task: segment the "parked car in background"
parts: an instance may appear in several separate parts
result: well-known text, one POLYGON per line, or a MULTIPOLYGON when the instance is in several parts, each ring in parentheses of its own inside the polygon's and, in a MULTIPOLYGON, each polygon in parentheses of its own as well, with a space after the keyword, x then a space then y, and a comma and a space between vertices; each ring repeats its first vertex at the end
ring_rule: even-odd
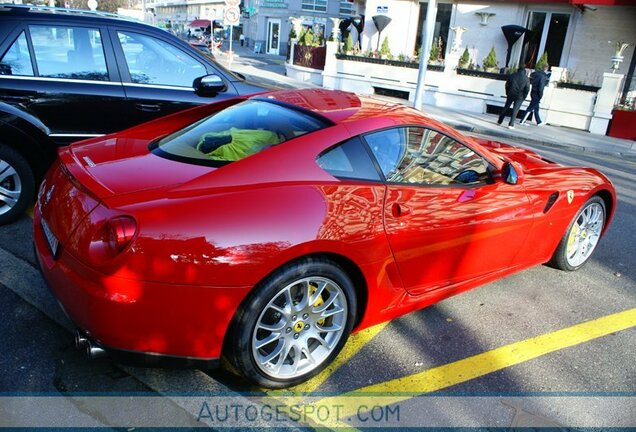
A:
POLYGON ((194 106, 238 95, 262 91, 261 87, 251 85, 190 45, 167 32, 143 23, 104 13, 22 5, 0 5, 0 225, 19 217, 33 200, 36 186, 54 159, 58 148, 71 142, 110 133, 194 106))
POLYGON ((616 204, 615 188, 604 175, 593 169, 558 165, 529 150, 467 137, 411 108, 337 91, 309 89, 278 91, 247 98, 239 97, 181 112, 102 139, 98 138, 65 148, 42 184, 34 215, 34 238, 37 257, 46 281, 79 330, 77 341, 91 356, 107 352, 118 355, 176 359, 189 364, 218 365, 222 355, 244 376, 263 387, 287 387, 314 377, 334 359, 351 333, 430 305, 455 294, 546 261, 563 270, 576 270, 588 261, 610 223, 616 204))

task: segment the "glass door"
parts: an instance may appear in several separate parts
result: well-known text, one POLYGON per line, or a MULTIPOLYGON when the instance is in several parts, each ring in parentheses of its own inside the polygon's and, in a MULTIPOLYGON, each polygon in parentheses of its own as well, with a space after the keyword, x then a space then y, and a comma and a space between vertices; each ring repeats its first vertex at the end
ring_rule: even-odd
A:
POLYGON ((545 51, 548 55, 548 61, 551 66, 560 66, 562 56, 570 20, 570 14, 538 11, 531 11, 529 14, 526 27, 531 31, 525 35, 521 59, 526 68, 534 68, 536 63, 545 51))
POLYGON ((279 55, 280 33, 281 19, 269 19, 268 22, 268 34, 266 54, 270 54, 279 55))

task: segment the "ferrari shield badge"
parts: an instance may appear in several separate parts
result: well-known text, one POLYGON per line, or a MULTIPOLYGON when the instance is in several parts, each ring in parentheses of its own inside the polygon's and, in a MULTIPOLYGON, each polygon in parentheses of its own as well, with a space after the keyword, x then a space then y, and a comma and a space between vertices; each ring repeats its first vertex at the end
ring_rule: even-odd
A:
POLYGON ((573 190, 568 190, 567 192, 567 196, 568 204, 571 204, 573 200, 574 196, 574 194, 573 190))

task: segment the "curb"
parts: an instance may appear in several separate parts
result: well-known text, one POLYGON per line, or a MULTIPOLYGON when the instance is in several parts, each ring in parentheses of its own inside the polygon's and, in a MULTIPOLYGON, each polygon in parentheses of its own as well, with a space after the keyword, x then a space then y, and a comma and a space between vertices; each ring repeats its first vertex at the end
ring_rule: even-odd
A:
POLYGON ((462 123, 445 120, 445 122, 458 130, 462 131, 491 136, 499 138, 521 142, 529 145, 547 147, 566 150, 571 150, 582 153, 590 153, 600 155, 610 156, 624 160, 632 161, 636 161, 636 154, 631 154, 627 153, 593 149, 573 144, 557 143, 533 140, 528 138, 504 133, 462 123))

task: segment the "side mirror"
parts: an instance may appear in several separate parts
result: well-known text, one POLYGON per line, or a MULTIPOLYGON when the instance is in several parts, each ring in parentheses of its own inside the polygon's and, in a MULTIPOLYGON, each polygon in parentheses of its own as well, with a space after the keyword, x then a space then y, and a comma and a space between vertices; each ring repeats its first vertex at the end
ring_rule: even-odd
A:
POLYGON ((505 182, 509 184, 516 185, 521 184, 523 179, 523 173, 521 168, 519 165, 509 161, 506 161, 504 164, 501 172, 502 178, 505 182))
POLYGON ((196 94, 200 96, 213 96, 220 92, 224 91, 228 88, 225 82, 222 78, 215 74, 208 75, 197 78, 193 81, 193 87, 196 94))

